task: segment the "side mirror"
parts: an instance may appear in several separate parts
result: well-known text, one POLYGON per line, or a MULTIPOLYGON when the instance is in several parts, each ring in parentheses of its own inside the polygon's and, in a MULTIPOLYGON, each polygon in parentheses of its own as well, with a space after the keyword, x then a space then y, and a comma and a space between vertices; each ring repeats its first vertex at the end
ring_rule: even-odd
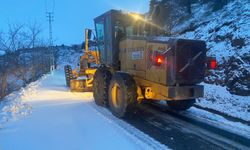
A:
POLYGON ((88 29, 87 28, 88 32, 88 39, 91 39, 92 34, 92 30, 88 29))
POLYGON ((145 31, 147 35, 148 34, 150 33, 150 25, 147 23, 145 23, 144 29, 144 33, 145 31))
POLYGON ((94 34, 93 41, 97 41, 98 40, 96 36, 94 34))

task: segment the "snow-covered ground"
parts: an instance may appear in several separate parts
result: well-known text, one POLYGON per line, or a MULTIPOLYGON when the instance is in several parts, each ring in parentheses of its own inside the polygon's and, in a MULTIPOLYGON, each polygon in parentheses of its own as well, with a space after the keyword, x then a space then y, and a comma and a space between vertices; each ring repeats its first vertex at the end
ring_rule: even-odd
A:
MULTIPOLYGON (((228 119, 223 116, 201 109, 195 107, 191 107, 191 108, 185 111, 181 112, 178 112, 182 115, 188 117, 186 118, 191 118, 195 120, 198 120, 207 124, 211 126, 225 130, 235 134, 243 136, 247 138, 250 138, 250 126, 247 124, 235 121, 228 120, 228 119)), ((158 101, 155 103, 159 104, 164 107, 167 105, 166 101, 158 101)), ((230 110, 235 113, 236 113, 237 109, 242 108, 238 106, 232 107, 233 110, 230 110)), ((215 111, 217 107, 218 108, 218 111, 223 112, 223 111, 224 110, 219 110, 220 107, 224 108, 222 104, 221 106, 215 106, 215 111)), ((195 103, 198 105, 201 105, 199 104, 201 100, 195 103)), ((239 114, 243 114, 241 111, 239 114)), ((242 115, 245 116, 245 115, 247 114, 242 115)))
POLYGON ((203 84, 205 88, 205 93, 204 98, 202 98, 198 99, 196 104, 202 107, 209 108, 223 113, 229 116, 230 116, 242 119, 248 121, 250 121, 250 96, 240 96, 232 94, 229 93, 226 89, 226 87, 219 86, 215 85, 207 84, 203 84))
POLYGON ((230 121, 225 118, 224 117, 210 112, 193 107, 187 111, 183 112, 182 111, 182 115, 196 119, 206 123, 212 126, 214 126, 221 129, 229 131, 236 134, 241 135, 247 138, 250 138, 250 126, 242 123, 240 122, 236 122, 230 121))
POLYGON ((0 120, 1 125, 0 132, 0 150, 40 150, 54 150, 58 149, 62 150, 91 149, 122 149, 126 150, 131 149, 167 149, 167 147, 162 145, 148 136, 123 121, 116 118, 107 110, 96 106, 93 101, 92 93, 71 93, 65 86, 64 73, 61 71, 56 71, 51 74, 43 77, 38 81, 31 84, 27 87, 10 95, 1 103, 0 120))

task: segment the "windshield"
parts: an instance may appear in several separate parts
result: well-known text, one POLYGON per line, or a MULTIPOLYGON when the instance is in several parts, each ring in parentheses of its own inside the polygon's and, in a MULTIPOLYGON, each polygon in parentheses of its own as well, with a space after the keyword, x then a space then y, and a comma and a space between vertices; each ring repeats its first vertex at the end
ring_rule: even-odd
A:
POLYGON ((118 40, 119 39, 125 36, 144 36, 144 31, 143 33, 144 26, 141 22, 137 21, 137 22, 130 21, 130 22, 123 20, 118 20, 117 22, 116 20, 115 27, 115 36, 118 40))

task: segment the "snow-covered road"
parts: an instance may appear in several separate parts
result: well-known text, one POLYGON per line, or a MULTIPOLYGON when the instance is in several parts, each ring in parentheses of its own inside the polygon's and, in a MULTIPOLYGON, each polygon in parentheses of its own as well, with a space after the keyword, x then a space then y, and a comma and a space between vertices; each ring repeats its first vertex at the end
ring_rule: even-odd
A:
POLYGON ((52 75, 48 75, 44 77, 39 81, 24 90, 22 94, 19 98, 28 103, 28 105, 21 103, 21 108, 11 105, 2 110, 6 110, 6 114, 0 114, 3 119, 0 118, 0 125, 2 120, 6 120, 2 128, 0 128, 0 150, 81 150, 85 149, 89 150, 102 149, 117 149, 121 150, 142 149, 166 149, 168 148, 160 144, 141 132, 122 121, 118 125, 115 119, 111 119, 98 111, 93 103, 92 93, 73 93, 69 92, 65 85, 64 75, 62 71, 55 71, 52 75), (22 111, 23 106, 24 107, 32 108, 32 113, 22 111), (126 128, 131 128, 129 133, 123 126, 125 124, 126 128))

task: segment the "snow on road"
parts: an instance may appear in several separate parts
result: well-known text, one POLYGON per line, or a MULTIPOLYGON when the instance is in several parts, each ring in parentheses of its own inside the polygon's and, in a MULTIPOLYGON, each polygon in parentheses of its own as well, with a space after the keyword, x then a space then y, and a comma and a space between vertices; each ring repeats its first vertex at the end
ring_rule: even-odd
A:
POLYGON ((1 106, 3 111, 0 115, 0 125, 2 122, 2 126, 0 129, 0 150, 72 150, 81 150, 85 149, 89 150, 102 149, 122 149, 126 150, 139 149, 167 149, 167 148, 123 121, 111 116, 110 112, 105 109, 97 107, 93 103, 92 93, 73 93, 69 92, 65 85, 64 75, 62 71, 55 71, 54 74, 48 75, 39 81, 34 83, 29 86, 18 95, 17 93, 9 96, 9 101, 3 102, 1 106))

